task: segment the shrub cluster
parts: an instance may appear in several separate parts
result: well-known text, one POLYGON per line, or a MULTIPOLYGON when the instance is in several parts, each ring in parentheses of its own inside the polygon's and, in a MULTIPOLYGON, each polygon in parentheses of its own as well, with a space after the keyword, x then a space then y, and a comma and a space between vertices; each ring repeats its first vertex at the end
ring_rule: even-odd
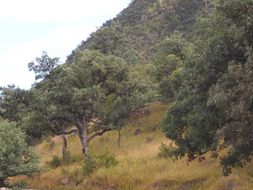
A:
POLYGON ((108 153, 104 153, 104 154, 97 156, 87 155, 84 162, 83 169, 84 175, 87 176, 91 175, 94 171, 100 168, 104 168, 102 167, 108 168, 114 166, 118 164, 118 160, 115 157, 115 156, 108 153))

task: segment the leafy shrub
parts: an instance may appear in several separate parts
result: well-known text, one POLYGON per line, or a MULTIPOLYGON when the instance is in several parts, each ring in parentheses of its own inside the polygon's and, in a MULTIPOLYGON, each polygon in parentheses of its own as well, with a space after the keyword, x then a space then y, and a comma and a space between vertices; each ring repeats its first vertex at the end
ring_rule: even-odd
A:
POLYGON ((114 166, 118 164, 118 162, 115 157, 114 155, 110 155, 109 153, 104 153, 104 154, 97 156, 88 155, 85 157, 85 161, 83 167, 83 171, 85 176, 89 176, 90 175, 96 170, 103 167, 108 168, 114 166))
POLYGON ((28 145, 25 140, 26 136, 20 129, 16 128, 15 124, 0 120, 0 176, 0 188, 5 186, 5 181, 8 177, 12 177, 20 175, 30 175, 34 173, 39 172, 38 162, 38 158, 33 151, 28 145))
POLYGON ((56 168, 60 166, 61 164, 61 160, 58 156, 54 155, 52 158, 52 159, 49 163, 49 164, 52 168, 56 168))
POLYGON ((88 176, 92 174, 96 168, 97 166, 96 161, 97 160, 90 155, 88 155, 85 157, 85 161, 83 167, 83 171, 85 176, 88 176))

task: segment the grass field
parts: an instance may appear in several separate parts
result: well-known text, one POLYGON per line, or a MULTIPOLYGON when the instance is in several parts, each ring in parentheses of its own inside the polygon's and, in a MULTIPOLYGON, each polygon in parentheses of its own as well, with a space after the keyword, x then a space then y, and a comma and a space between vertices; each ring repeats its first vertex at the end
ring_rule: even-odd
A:
POLYGON ((233 174, 228 177, 222 176, 222 171, 217 160, 213 160, 207 156, 203 162, 195 161, 188 163, 186 159, 175 161, 168 159, 161 159, 157 156, 161 143, 170 144, 169 139, 165 138, 161 129, 155 130, 161 121, 167 106, 157 103, 153 103, 148 108, 150 113, 144 116, 133 116, 122 131, 121 146, 118 148, 118 134, 116 131, 108 133, 92 142, 90 148, 93 155, 99 155, 105 152, 114 155, 119 162, 117 165, 109 168, 101 168, 97 170, 90 176, 84 177, 82 168, 83 162, 83 157, 77 136, 73 135, 68 137, 68 149, 70 157, 70 163, 61 166, 55 169, 48 167, 48 162, 52 161, 52 156, 56 155, 61 158, 61 150, 62 142, 60 137, 55 137, 44 142, 35 148, 41 158, 41 165, 44 169, 43 173, 29 178, 21 177, 14 180, 25 180, 30 188, 45 190, 236 190, 253 190, 253 165, 251 164, 244 168, 234 170, 233 174), (134 134, 137 128, 140 128, 141 132, 138 136, 134 134))

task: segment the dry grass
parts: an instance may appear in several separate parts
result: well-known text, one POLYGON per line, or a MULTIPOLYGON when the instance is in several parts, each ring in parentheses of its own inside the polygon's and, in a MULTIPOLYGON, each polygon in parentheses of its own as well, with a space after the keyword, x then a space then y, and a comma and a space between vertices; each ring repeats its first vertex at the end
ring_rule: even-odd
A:
MULTIPOLYGON (((83 177, 81 169, 83 164, 80 145, 77 136, 72 136, 68 137, 69 149, 71 156, 77 159, 71 164, 55 169, 49 169, 40 175, 29 178, 24 178, 32 188, 47 190, 127 190, 214 190, 253 190, 253 167, 250 163, 246 168, 235 170, 231 176, 227 177, 223 177, 219 166, 219 162, 208 158, 202 162, 195 161, 189 164, 185 159, 177 161, 173 161, 169 159, 159 159, 157 156, 161 143, 169 143, 169 139, 165 138, 161 130, 153 131, 154 127, 158 126, 167 106, 156 103, 149 106, 150 114, 140 117, 133 117, 128 124, 122 131, 121 147, 119 148, 117 142, 119 134, 115 131, 98 138, 91 144, 92 153, 98 155, 107 152, 114 154, 119 161, 119 164, 110 168, 104 168, 98 169, 95 173, 88 177, 83 177), (67 185, 62 185, 61 181, 68 176, 71 179, 67 185), (137 136, 133 134, 138 126, 142 130, 141 134, 137 136)), ((47 162, 51 160, 53 155, 61 155, 61 138, 54 138, 53 146, 49 139, 36 148, 37 152, 41 155, 42 165, 46 169, 47 162)))

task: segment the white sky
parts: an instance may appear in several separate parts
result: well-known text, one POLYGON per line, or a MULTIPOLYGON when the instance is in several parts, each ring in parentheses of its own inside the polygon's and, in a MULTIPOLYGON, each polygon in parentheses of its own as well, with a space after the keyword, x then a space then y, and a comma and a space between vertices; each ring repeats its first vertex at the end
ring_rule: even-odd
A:
POLYGON ((104 23, 105 21, 114 17, 124 8, 129 4, 131 0, 0 0, 0 86, 5 86, 8 84, 14 84, 22 88, 29 88, 34 81, 34 75, 32 72, 28 72, 27 64, 35 58, 40 56, 43 50, 47 51, 50 57, 60 57, 62 62, 64 62, 66 58, 71 52, 81 41, 86 39, 89 35, 104 23))

